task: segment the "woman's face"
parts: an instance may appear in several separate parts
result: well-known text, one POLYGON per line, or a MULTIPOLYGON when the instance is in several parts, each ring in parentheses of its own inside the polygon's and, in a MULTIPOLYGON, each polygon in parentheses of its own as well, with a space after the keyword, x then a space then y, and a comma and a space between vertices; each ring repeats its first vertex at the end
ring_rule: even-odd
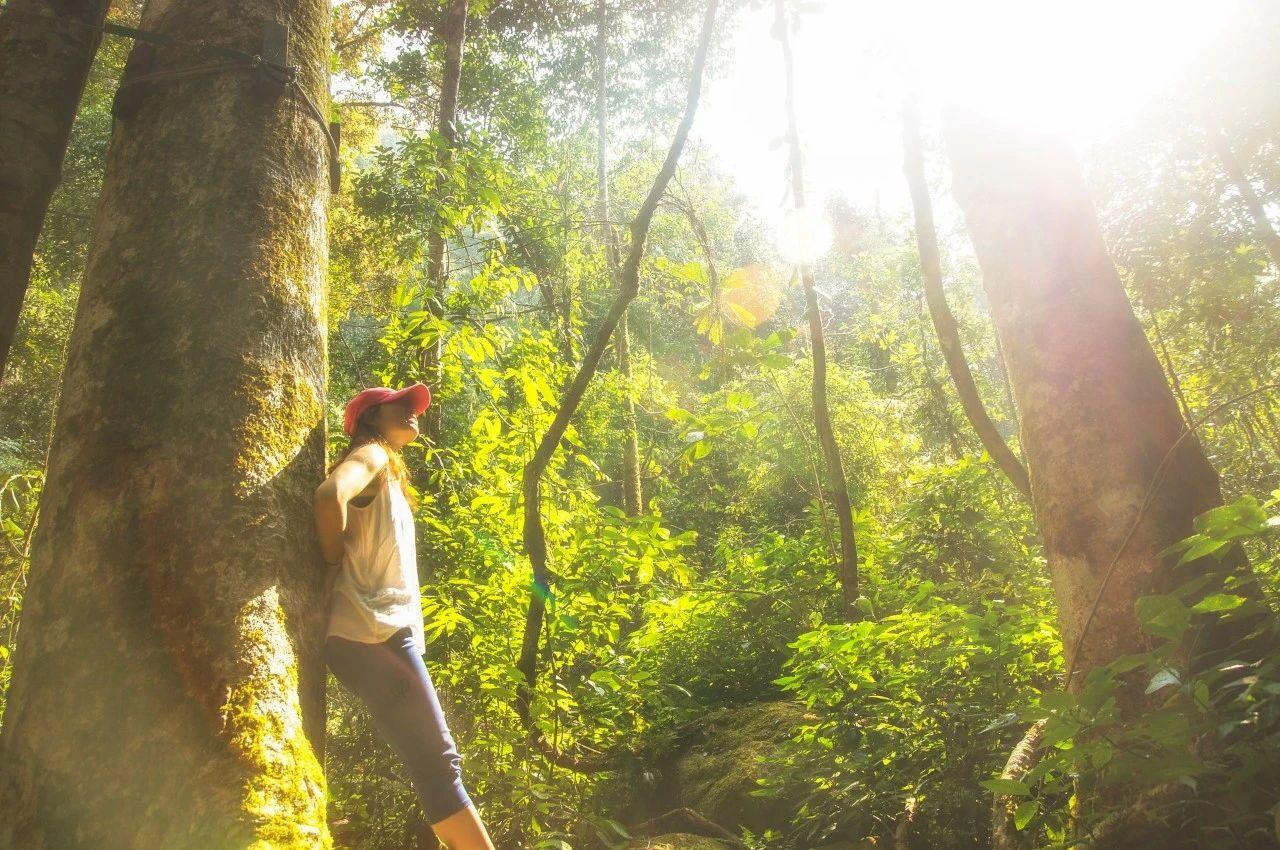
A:
POLYGON ((385 440, 396 449, 401 448, 419 435, 419 426, 410 401, 405 399, 379 404, 374 410, 373 423, 385 440))

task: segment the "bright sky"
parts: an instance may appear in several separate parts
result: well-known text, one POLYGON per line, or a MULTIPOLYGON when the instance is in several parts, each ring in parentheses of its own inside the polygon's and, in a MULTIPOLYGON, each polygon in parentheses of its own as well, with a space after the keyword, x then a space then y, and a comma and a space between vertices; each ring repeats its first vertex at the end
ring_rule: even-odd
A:
MULTIPOLYGON (((805 148, 809 206, 820 210, 828 197, 841 194, 857 205, 896 212, 910 203, 901 170, 901 57, 912 55, 924 99, 924 120, 930 124, 937 103, 948 98, 1066 133, 1080 148, 1109 134, 1183 68, 1245 0, 984 0, 826 0, 801 19, 800 29, 793 33, 800 130, 805 148)), ((718 156, 764 219, 778 226, 783 218, 785 147, 770 147, 785 130, 781 49, 770 33, 774 12, 769 8, 744 15, 734 38, 735 56, 729 75, 713 82, 705 94, 695 134, 718 156)))

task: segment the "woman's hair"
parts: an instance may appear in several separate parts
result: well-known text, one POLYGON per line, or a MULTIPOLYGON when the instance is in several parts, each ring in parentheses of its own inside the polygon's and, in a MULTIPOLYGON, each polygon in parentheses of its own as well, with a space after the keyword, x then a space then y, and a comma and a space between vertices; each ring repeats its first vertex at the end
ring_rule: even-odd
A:
POLYGON ((355 450, 368 443, 375 443, 383 447, 389 457, 387 466, 378 475, 390 475, 392 480, 398 483, 404 496, 411 506, 416 507, 416 500, 410 488, 407 468, 400 453, 389 444, 373 423, 379 405, 374 405, 365 411, 357 421, 356 428, 345 449, 329 468, 330 473, 355 450))

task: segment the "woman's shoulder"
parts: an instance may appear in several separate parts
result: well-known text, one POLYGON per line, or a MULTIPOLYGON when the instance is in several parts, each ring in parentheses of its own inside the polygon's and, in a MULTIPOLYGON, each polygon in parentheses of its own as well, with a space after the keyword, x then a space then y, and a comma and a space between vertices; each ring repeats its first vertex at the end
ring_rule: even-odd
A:
POLYGON ((390 463, 389 453, 383 446, 376 442, 368 442, 352 450, 345 460, 357 462, 366 467, 372 472, 378 473, 384 471, 390 463))

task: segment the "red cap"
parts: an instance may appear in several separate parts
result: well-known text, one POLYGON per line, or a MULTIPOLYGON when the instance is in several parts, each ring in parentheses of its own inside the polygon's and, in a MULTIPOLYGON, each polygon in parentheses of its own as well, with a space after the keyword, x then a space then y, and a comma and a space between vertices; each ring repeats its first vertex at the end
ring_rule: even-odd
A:
POLYGON ((430 406, 431 394, 427 386, 419 382, 398 390, 382 387, 369 388, 360 392, 348 402, 344 413, 343 428, 346 434, 353 435, 359 418, 372 407, 408 397, 412 402, 414 415, 420 415, 430 406))

